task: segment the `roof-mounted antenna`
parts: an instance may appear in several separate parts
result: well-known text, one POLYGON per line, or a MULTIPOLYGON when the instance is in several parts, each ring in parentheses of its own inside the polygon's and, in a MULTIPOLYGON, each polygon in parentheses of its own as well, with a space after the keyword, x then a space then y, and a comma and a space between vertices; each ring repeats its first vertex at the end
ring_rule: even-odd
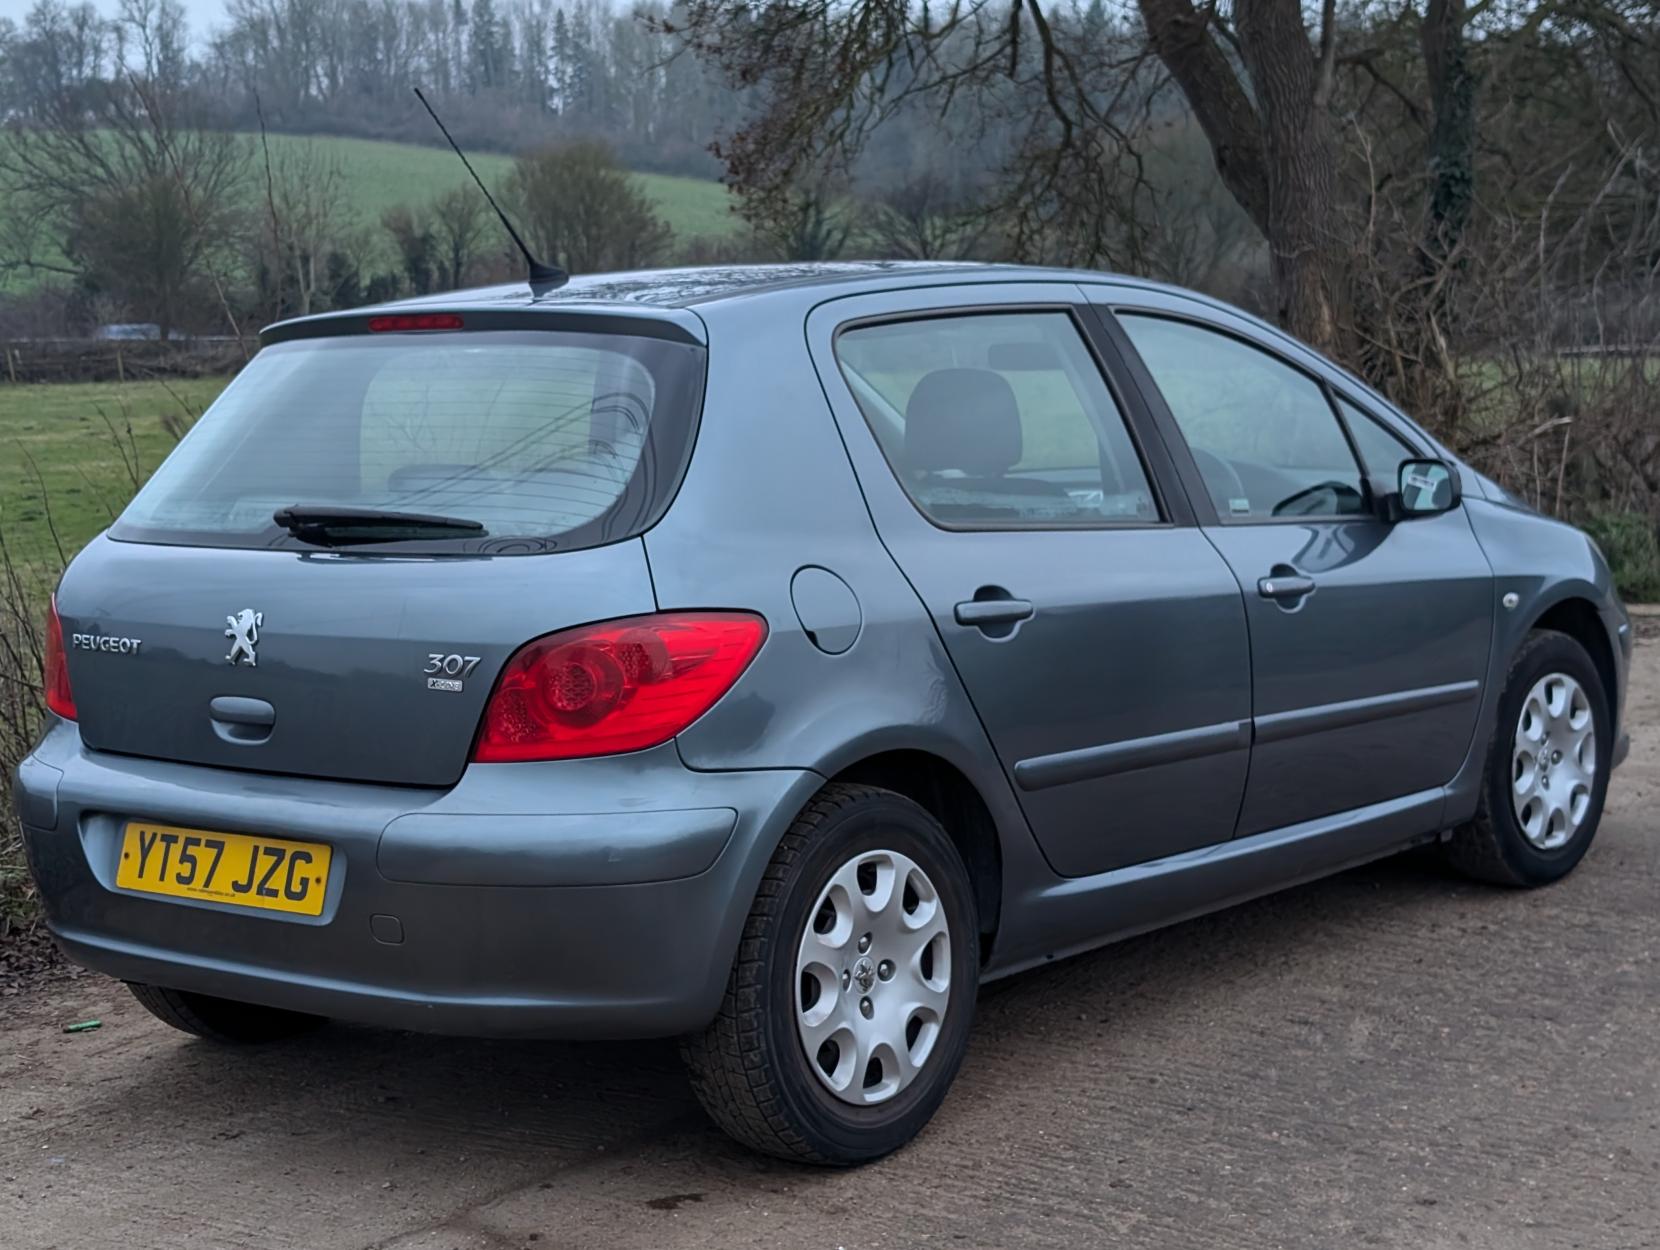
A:
POLYGON ((569 278, 568 272, 558 267, 545 264, 537 259, 522 239, 506 214, 497 203, 419 87, 414 87, 414 93, 471 176, 488 203, 498 217, 507 233, 528 264, 529 282, 534 297, 567 284, 569 278))

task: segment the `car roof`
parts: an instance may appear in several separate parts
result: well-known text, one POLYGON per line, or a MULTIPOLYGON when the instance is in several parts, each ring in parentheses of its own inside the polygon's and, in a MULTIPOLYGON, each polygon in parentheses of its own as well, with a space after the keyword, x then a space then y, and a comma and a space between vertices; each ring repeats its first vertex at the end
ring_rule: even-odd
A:
POLYGON ((529 304, 550 310, 565 305, 620 304, 669 309, 682 309, 743 297, 793 291, 805 287, 846 287, 860 289, 885 289, 938 275, 987 275, 993 272, 1056 275, 1067 271, 959 262, 855 260, 672 268, 574 275, 565 285, 535 296, 526 282, 497 285, 471 290, 424 295, 388 303, 382 307, 402 309, 466 303, 521 309, 529 304))
POLYGON ((964 262, 879 260, 849 260, 670 268, 575 275, 558 288, 536 294, 525 281, 425 294, 320 316, 461 307, 515 311, 531 309, 553 311, 608 305, 645 309, 682 310, 738 299, 798 292, 806 288, 849 294, 962 281, 1102 281, 1192 296, 1197 294, 1164 284, 1118 274, 1054 267, 964 262))
POLYGON ((1103 282, 1171 293, 1214 304, 1208 297, 1168 285, 1117 274, 1055 267, 967 262, 881 260, 848 260, 671 268, 574 275, 562 286, 536 293, 526 281, 427 294, 366 306, 289 319, 266 327, 260 335, 265 342, 334 332, 328 323, 374 315, 439 309, 497 314, 613 314, 634 320, 655 318, 674 323, 695 340, 704 340, 700 311, 739 300, 770 299, 795 306, 841 296, 968 282, 1103 282))

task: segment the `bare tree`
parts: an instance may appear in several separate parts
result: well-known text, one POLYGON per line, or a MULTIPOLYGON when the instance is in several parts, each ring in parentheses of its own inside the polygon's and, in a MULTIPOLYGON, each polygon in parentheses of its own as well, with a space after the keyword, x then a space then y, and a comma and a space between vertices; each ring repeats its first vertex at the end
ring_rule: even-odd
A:
POLYGON ((746 217, 755 223, 776 217, 797 188, 849 173, 876 130, 900 117, 929 112, 932 139, 942 150, 972 152, 976 163, 997 171, 984 209, 999 220, 1010 254, 1019 258, 1134 267, 1144 258, 1145 218, 1151 204, 1138 149, 1159 84, 1141 34, 1103 10, 1051 10, 1044 0, 958 0, 941 8, 871 0, 839 4, 790 0, 757 8, 741 0, 693 0, 656 25, 711 62, 758 103, 745 122, 716 145, 746 217))
POLYGON ((272 153, 268 138, 261 133, 261 175, 264 192, 263 228, 257 243, 256 271, 263 279, 265 301, 272 316, 306 315, 318 309, 319 296, 330 288, 329 257, 343 250, 355 233, 357 222, 352 206, 349 181, 339 157, 309 142, 272 153))
POLYGON ((442 193, 420 206, 399 205, 383 214, 380 224, 393 243, 404 282, 415 294, 458 288, 508 271, 505 247, 500 246, 499 227, 483 198, 473 187, 463 185, 442 193))
POLYGON ((64 273, 93 290, 107 292, 139 318, 157 323, 165 339, 186 319, 201 296, 216 294, 222 310, 230 314, 223 276, 241 220, 247 156, 245 144, 235 137, 203 128, 187 97, 166 82, 180 19, 176 3, 129 5, 117 42, 136 41, 142 67, 108 79, 88 79, 43 100, 32 115, 14 117, 0 136, 0 178, 9 189, 12 213, 32 219, 35 228, 8 241, 18 248, 0 262, 8 268, 64 273))
POLYGON ((755 206, 750 218, 757 238, 774 259, 790 261, 814 261, 835 259, 843 253, 852 230, 852 221, 849 211, 827 184, 819 183, 792 189, 755 206))
POLYGON ((876 195, 864 214, 864 232, 883 255, 899 258, 925 260, 961 260, 979 255, 993 228, 988 212, 939 173, 926 172, 876 195))
POLYGON ((592 143, 577 143, 546 149, 520 158, 502 190, 539 256, 574 273, 649 266, 666 254, 672 235, 632 176, 618 165, 606 146, 592 143))
POLYGON ((484 270, 498 267, 491 263, 503 249, 494 246, 500 229, 482 196, 472 186, 461 185, 436 197, 428 206, 427 218, 433 239, 438 285, 445 289, 457 289, 480 279, 484 270))
POLYGON ((1570 115, 1577 142, 1598 144, 1599 119, 1623 121, 1626 133, 1655 134, 1660 107, 1660 27, 1652 0, 1546 0, 1525 6, 1485 0, 1412 0, 1400 5, 1279 0, 1137 0, 1138 28, 1115 20, 1101 7, 1061 9, 1044 0, 958 0, 941 8, 868 0, 784 0, 758 8, 742 0, 696 0, 663 24, 760 101, 755 114, 719 144, 730 180, 751 206, 783 195, 810 170, 849 164, 881 125, 923 100, 937 107, 943 126, 977 115, 1003 143, 983 155, 1002 164, 998 198, 1010 250, 1018 257, 1157 269, 1172 246, 1165 196, 1147 172, 1173 104, 1153 66, 1162 67, 1205 137, 1218 179, 1268 247, 1272 315, 1304 340, 1364 366, 1371 377, 1453 371, 1460 276, 1491 164, 1541 168, 1525 130, 1513 128, 1495 162, 1482 130, 1515 113, 1548 130, 1570 115), (1354 290, 1354 248, 1377 238, 1364 187, 1382 187, 1400 221, 1387 232, 1392 283, 1412 291, 1428 340, 1378 366, 1373 294, 1354 290), (1549 65, 1554 73, 1535 81, 1544 99, 1582 84, 1591 109, 1551 115, 1507 83, 1507 68, 1549 65), (1509 91, 1483 107, 1482 83, 1505 83, 1509 91))
POLYGON ((437 246, 430 224, 422 214, 403 205, 385 211, 380 224, 390 237, 396 250, 403 277, 414 294, 423 294, 435 289, 436 258, 437 246))

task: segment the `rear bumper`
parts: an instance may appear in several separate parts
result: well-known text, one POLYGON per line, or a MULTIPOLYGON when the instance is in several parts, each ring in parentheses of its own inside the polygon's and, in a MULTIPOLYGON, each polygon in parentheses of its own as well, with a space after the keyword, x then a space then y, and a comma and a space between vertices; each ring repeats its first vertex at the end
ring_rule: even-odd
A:
POLYGON ((389 1027, 486 1036, 605 1037, 666 1036, 702 1027, 717 1010, 748 906, 776 840, 822 779, 801 770, 701 773, 685 769, 674 746, 606 760, 473 767, 451 791, 425 791, 248 774, 87 752, 74 726, 59 723, 20 769, 16 791, 30 860, 54 935, 72 959, 113 976, 389 1027), (121 831, 129 817, 196 828, 326 842, 336 858, 321 916, 302 918, 134 893, 113 881, 121 831))

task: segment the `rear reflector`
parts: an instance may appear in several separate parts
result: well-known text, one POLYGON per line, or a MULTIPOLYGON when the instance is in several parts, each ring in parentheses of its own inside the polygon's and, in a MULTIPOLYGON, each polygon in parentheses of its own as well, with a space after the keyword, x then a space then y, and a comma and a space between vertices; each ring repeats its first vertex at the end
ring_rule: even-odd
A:
POLYGON ((463 319, 458 314, 428 314, 390 315, 371 317, 367 324, 371 333, 392 332, 459 330, 463 328, 463 319))
POLYGON ((766 623, 760 616, 735 612, 679 612, 632 618, 560 632, 526 644, 507 663, 487 704, 473 757, 478 763, 578 758, 641 750, 670 740, 702 715, 732 687, 766 639, 766 623))
POLYGON ((70 720, 77 719, 77 711, 70 685, 61 622, 56 608, 55 595, 50 600, 47 620, 43 662, 44 694, 48 708, 59 717, 70 720))

